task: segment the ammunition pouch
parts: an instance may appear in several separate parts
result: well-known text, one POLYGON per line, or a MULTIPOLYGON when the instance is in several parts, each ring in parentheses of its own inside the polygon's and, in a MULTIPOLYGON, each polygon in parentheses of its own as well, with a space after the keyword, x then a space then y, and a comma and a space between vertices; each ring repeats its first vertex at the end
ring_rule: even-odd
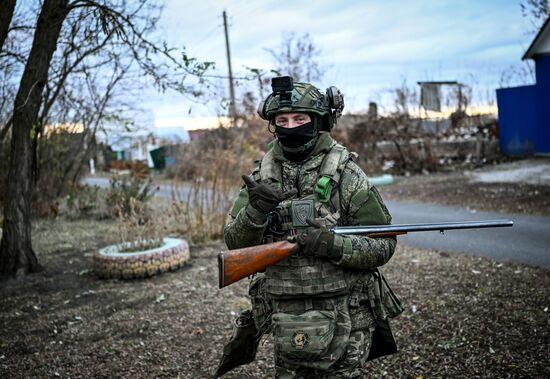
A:
POLYGON ((214 375, 216 378, 224 374, 238 366, 252 362, 255 358, 260 340, 261 336, 257 331, 250 309, 240 313, 233 323, 233 333, 229 342, 224 346, 222 359, 214 375))
POLYGON ((397 351, 397 347, 396 342, 390 327, 389 318, 384 320, 376 320, 376 326, 373 332, 372 337, 372 343, 371 347, 367 361, 368 361, 384 356, 396 353, 397 351))
MULTIPOLYGON (((332 301, 333 309, 312 309, 300 314, 281 312, 274 313, 272 317, 272 323, 276 354, 287 364, 315 369, 326 370, 344 355, 346 350, 351 329, 351 323, 346 296, 337 298, 332 301)), ((324 299, 327 303, 332 300, 324 299)))
POLYGON ((401 303, 391 289, 380 271, 376 269, 369 276, 354 283, 350 292, 349 308, 353 327, 352 331, 361 330, 369 330, 372 334, 373 338, 368 360, 370 360, 397 352, 397 346, 389 324, 389 319, 397 316, 404 311, 401 303))
POLYGON ((377 268, 374 272, 372 289, 373 289, 375 296, 375 315, 378 315, 378 319, 394 318, 402 313, 404 309, 400 301, 395 294, 380 271, 377 268))

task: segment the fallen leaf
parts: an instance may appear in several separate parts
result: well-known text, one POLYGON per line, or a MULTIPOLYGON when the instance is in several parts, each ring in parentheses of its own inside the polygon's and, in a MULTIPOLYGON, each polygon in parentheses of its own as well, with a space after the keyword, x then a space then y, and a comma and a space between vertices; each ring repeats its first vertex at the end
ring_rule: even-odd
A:
POLYGON ((158 304, 162 302, 166 299, 165 295, 162 293, 158 295, 154 303, 157 304, 158 304))

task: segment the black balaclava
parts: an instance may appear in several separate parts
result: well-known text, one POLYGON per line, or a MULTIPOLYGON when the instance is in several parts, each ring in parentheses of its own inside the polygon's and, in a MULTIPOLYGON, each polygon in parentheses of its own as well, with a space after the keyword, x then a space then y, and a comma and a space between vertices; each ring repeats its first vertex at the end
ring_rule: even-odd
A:
POLYGON ((298 162, 304 160, 312 151, 318 139, 320 126, 318 117, 310 114, 311 121, 302 125, 292 128, 286 128, 275 125, 275 133, 280 143, 285 157, 290 160, 298 162))

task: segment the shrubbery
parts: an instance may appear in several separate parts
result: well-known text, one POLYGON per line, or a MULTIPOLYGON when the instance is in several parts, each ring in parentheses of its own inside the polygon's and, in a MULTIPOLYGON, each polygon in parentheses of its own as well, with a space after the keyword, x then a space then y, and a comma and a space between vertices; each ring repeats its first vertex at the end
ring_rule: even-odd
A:
POLYGON ((142 203, 144 204, 150 200, 158 189, 153 183, 152 178, 145 178, 145 179, 135 176, 130 176, 116 177, 116 176, 110 179, 110 187, 106 197, 107 204, 116 216, 120 211, 125 217, 132 212, 132 201, 142 203))

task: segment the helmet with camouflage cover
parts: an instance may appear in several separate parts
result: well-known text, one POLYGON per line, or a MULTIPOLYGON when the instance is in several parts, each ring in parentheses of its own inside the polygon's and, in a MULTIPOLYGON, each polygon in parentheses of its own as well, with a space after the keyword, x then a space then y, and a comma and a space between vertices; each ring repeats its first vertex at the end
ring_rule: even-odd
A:
POLYGON ((321 126, 318 130, 330 131, 336 123, 336 119, 340 116, 344 107, 344 100, 343 95, 338 88, 332 86, 328 88, 324 94, 317 88, 311 84, 299 82, 293 82, 292 77, 286 76, 281 77, 276 77, 272 79, 272 85, 273 93, 260 103, 258 110, 259 116, 263 119, 272 122, 275 116, 280 113, 291 112, 303 112, 307 113, 321 121, 321 126))

